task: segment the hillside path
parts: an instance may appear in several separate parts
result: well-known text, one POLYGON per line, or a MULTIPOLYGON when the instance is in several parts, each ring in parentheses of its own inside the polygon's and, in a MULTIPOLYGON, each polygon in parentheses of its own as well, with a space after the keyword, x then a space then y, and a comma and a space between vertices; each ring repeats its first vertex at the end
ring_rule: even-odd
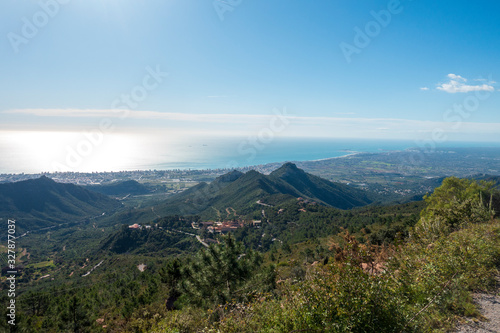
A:
POLYGON ((208 244, 203 241, 199 235, 197 235, 196 238, 202 245, 208 248, 209 246, 208 244))
POLYGON ((458 326, 456 333, 487 333, 500 332, 500 276, 497 276, 497 285, 493 293, 477 293, 473 295, 474 300, 478 307, 480 312, 488 321, 476 322, 467 319, 467 323, 458 326))

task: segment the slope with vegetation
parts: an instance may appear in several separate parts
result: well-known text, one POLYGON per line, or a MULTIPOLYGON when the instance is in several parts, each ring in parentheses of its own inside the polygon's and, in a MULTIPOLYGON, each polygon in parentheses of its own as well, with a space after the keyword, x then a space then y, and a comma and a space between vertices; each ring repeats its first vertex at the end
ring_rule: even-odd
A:
POLYGON ((356 189, 340 183, 335 183, 307 173, 290 163, 286 163, 269 175, 265 175, 253 170, 243 173, 236 171, 220 176, 210 183, 203 182, 181 193, 167 199, 162 203, 151 208, 124 214, 123 219, 128 222, 153 219, 159 216, 176 215, 200 215, 205 218, 220 218, 219 214, 229 207, 236 210, 241 215, 250 215, 261 210, 263 206, 259 202, 271 207, 292 202, 301 197, 326 206, 342 209, 349 209, 370 204, 372 201, 366 191, 356 189))
POLYGON ((324 265, 309 266, 305 275, 300 278, 282 280, 275 292, 260 292, 256 298, 247 302, 227 302, 204 312, 187 309, 172 312, 152 331, 161 332, 217 331, 222 332, 284 332, 299 331, 322 332, 412 332, 445 331, 454 327, 459 316, 479 316, 470 294, 474 290, 486 290, 491 288, 500 262, 500 221, 492 220, 494 199, 491 205, 479 198, 486 197, 495 198, 497 193, 493 193, 490 184, 481 184, 465 180, 449 179, 427 199, 428 206, 422 213, 422 217, 408 241, 401 245, 381 249, 368 243, 363 245, 348 233, 344 233, 343 241, 331 246, 333 261, 324 265), (437 234, 421 226, 429 221, 429 215, 447 225, 437 234), (461 210, 469 205, 479 212, 476 219, 471 219, 469 209, 461 210), (457 213, 451 218, 446 215, 449 209, 457 213), (460 218, 461 223, 455 223, 456 214, 460 218), (450 190, 454 195, 446 197, 450 190))
MULTIPOLYGON (((174 216, 158 218, 148 224, 152 228, 132 229, 123 226, 107 237, 92 251, 85 252, 86 258, 74 259, 68 268, 59 260, 53 260, 56 281, 40 280, 30 290, 27 286, 19 296, 18 329, 27 331, 128 332, 436 332, 451 330, 460 316, 480 316, 469 293, 491 288, 500 260, 500 222, 495 218, 500 197, 493 184, 450 178, 423 202, 377 207, 367 206, 346 211, 293 197, 273 207, 259 206, 267 212, 261 228, 249 227, 239 229, 234 235, 222 236, 206 249, 196 242, 189 225, 191 221, 199 221, 199 216, 174 216), (83 273, 102 262, 89 276, 83 273)), ((229 188, 248 175, 260 191, 265 185, 282 186, 301 193, 307 198, 328 198, 311 185, 301 186, 308 181, 314 183, 315 179, 287 180, 287 172, 298 173, 293 167, 263 178, 256 173, 232 173, 212 183, 216 192, 234 195, 235 202, 245 197, 255 199, 246 191, 241 198, 229 188)), ((181 201, 190 197, 189 192, 181 201)))
POLYGON ((138 254, 150 256, 158 256, 177 255, 186 251, 193 252, 199 249, 201 245, 198 242, 194 237, 189 234, 194 230, 186 228, 194 221, 198 219, 194 217, 185 218, 177 216, 171 216, 156 220, 154 224, 134 229, 124 224, 119 230, 113 233, 103 240, 98 251, 109 251, 112 253, 117 253, 138 254), (190 231, 188 233, 179 229, 190 231))
POLYGON ((121 204, 116 200, 110 198, 102 194, 93 192, 77 185, 58 183, 49 178, 42 176, 42 178, 11 183, 0 184, 0 215, 18 220, 18 232, 27 231, 39 228, 54 226, 60 223, 74 222, 94 216, 101 215, 105 212, 110 213, 120 208, 121 204))

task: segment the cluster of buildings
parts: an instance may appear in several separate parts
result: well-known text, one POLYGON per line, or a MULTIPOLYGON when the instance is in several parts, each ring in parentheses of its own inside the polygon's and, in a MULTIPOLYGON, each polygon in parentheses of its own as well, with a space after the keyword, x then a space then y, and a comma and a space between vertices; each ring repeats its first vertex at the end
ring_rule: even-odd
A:
POLYGON ((210 221, 204 222, 193 222, 191 226, 195 229, 203 229, 207 230, 212 233, 225 233, 233 231, 246 225, 252 225, 253 227, 260 228, 262 221, 260 220, 231 220, 222 222, 218 221, 214 222, 210 221))
POLYGON ((132 225, 129 225, 129 229, 138 229, 142 230, 143 228, 147 229, 151 229, 152 227, 149 225, 145 225, 143 226, 136 223, 132 225))
POLYGON ((309 204, 312 205, 316 205, 318 204, 314 201, 307 199, 301 198, 303 197, 298 197, 297 200, 299 203, 309 205, 309 204))

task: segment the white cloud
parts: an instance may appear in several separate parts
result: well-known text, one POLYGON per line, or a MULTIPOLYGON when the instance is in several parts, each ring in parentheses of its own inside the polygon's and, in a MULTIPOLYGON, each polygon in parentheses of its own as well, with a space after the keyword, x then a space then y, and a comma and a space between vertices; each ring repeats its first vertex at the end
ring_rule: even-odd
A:
POLYGON ((493 91, 496 89, 490 84, 494 84, 494 81, 490 81, 487 83, 480 85, 470 85, 466 84, 467 79, 459 75, 453 74, 448 74, 447 76, 450 80, 437 86, 437 89, 449 93, 466 93, 474 91, 493 91))
POLYGON ((459 75, 453 74, 449 74, 447 75, 450 79, 460 81, 466 81, 468 80, 459 75))
POLYGON ((428 91, 430 89, 427 87, 421 87, 420 90, 424 91, 428 91))
POLYGON ((271 115, 228 114, 206 114, 178 113, 151 111, 142 111, 122 109, 11 109, 3 112, 13 114, 24 114, 33 115, 41 117, 54 117, 77 118, 107 118, 155 120, 181 121, 190 122, 213 123, 242 123, 263 120, 273 116, 271 115))

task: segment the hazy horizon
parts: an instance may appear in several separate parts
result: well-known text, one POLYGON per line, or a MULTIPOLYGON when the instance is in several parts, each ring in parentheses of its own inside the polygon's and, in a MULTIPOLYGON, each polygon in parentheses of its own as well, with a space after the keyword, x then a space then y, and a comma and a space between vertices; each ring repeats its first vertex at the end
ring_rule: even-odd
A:
POLYGON ((417 141, 405 140, 373 140, 349 138, 311 138, 277 137, 267 141, 261 141, 259 137, 237 136, 179 136, 154 133, 145 134, 115 133, 99 136, 91 133, 71 132, 9 132, 8 134, 0 132, 0 149, 3 153, 0 163, 0 174, 22 173, 63 172, 111 172, 136 170, 207 169, 227 169, 290 161, 309 161, 344 156, 349 154, 367 152, 372 153, 403 150, 411 148, 422 148, 428 152, 446 148, 491 147, 500 148, 500 142, 475 142, 449 141, 440 144, 423 146, 419 146, 417 141))

